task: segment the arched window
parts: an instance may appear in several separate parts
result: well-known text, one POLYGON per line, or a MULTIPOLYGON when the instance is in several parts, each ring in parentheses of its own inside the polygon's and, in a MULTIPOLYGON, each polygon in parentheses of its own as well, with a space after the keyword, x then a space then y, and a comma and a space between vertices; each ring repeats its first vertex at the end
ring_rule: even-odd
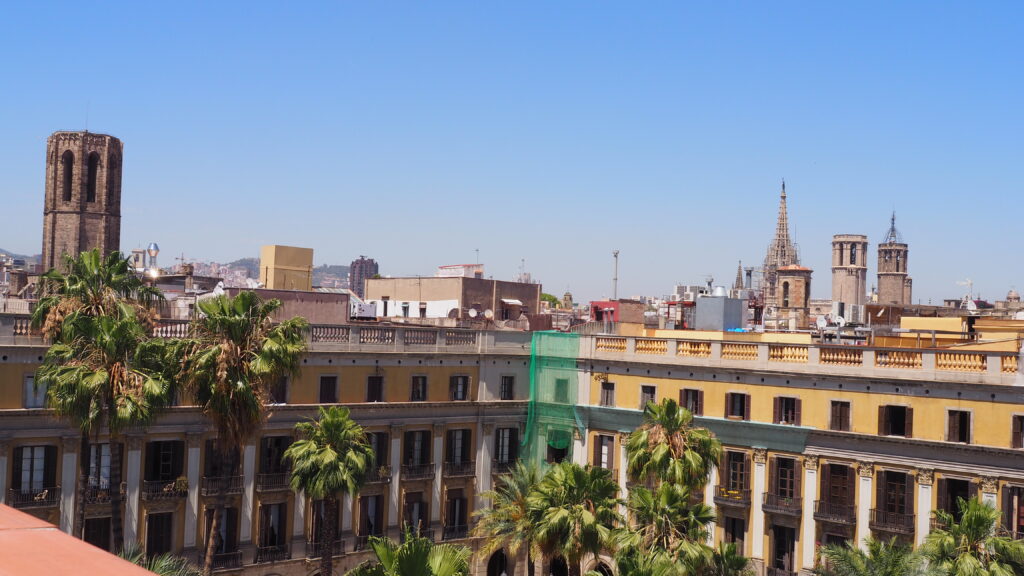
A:
POLYGON ((70 150, 66 150, 61 157, 62 177, 62 197, 63 201, 68 202, 72 200, 72 188, 74 161, 74 155, 70 150))
POLYGON ((783 282, 783 286, 782 305, 784 307, 789 307, 789 282, 783 282))
POLYGON ((120 160, 118 156, 113 154, 108 155, 106 179, 106 206, 111 207, 115 206, 118 202, 115 196, 116 188, 118 184, 120 176, 120 160))
POLYGON ((850 265, 856 265, 857 261, 857 244, 851 244, 850 251, 850 265))
POLYGON ((86 202, 95 202, 96 198, 97 175, 99 166, 99 155, 93 152, 88 155, 87 170, 87 179, 86 202))

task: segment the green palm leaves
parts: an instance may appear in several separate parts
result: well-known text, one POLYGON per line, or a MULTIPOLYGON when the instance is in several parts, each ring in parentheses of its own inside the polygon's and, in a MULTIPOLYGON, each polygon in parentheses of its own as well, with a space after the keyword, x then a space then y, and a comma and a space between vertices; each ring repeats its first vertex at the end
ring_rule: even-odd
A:
POLYGON ((660 404, 649 404, 645 411, 644 424, 630 435, 627 445, 627 470, 632 478, 640 480, 654 479, 693 487, 703 485, 707 480, 711 470, 722 455, 721 444, 708 429, 692 427, 693 415, 672 399, 666 399, 660 404))
POLYGON ((347 576, 464 576, 469 574, 469 560, 472 551, 467 547, 448 544, 435 544, 428 539, 407 534, 404 542, 399 545, 387 538, 370 537, 369 544, 376 558, 376 563, 365 562, 349 572, 347 576))
POLYGON ((940 574, 951 576, 1006 576, 1024 574, 1024 542, 998 535, 1000 512, 976 499, 966 500, 959 499, 958 503, 960 514, 959 522, 953 514, 938 509, 934 514, 942 527, 931 531, 920 551, 929 564, 940 574))

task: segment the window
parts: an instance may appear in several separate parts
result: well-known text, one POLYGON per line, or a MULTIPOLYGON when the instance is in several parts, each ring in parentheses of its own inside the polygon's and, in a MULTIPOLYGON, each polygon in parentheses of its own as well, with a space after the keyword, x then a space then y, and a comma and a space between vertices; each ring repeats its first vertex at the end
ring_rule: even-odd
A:
POLYGON ((801 401, 799 398, 787 397, 776 397, 774 400, 773 423, 780 424, 800 425, 801 415, 801 401))
POLYGON ((971 413, 967 411, 949 410, 947 418, 948 422, 947 431, 947 441, 963 443, 971 443, 971 413))
POLYGON ((261 439, 259 473, 264 474, 280 474, 288 471, 288 467, 284 460, 283 456, 286 449, 290 446, 292 439, 290 436, 269 436, 261 439))
POLYGON ((270 386, 268 403, 273 404, 285 404, 287 400, 288 380, 288 376, 281 376, 270 386))
POLYGON ((782 303, 782 307, 789 307, 789 301, 790 287, 789 282, 783 282, 783 290, 782 303))
POLYGON ((467 500, 464 496, 462 489, 448 489, 447 511, 445 521, 445 527, 449 529, 461 529, 467 526, 467 500))
POLYGON ((467 429, 455 429, 447 431, 447 458, 446 462, 456 464, 466 463, 472 461, 472 439, 471 430, 467 429))
MULTIPOLYGON (((225 507, 219 520, 218 529, 218 536, 214 538, 215 553, 220 554, 224 554, 237 551, 238 547, 238 509, 231 507, 225 507)), ((212 523, 215 509, 211 508, 207 508, 206 513, 206 533, 209 534, 212 529, 212 523)))
POLYGON ((600 406, 613 407, 615 404, 615 386, 614 382, 603 381, 601 384, 600 406))
POLYGON ((13 462, 12 489, 19 490, 22 494, 39 493, 46 489, 55 489, 56 483, 56 462, 57 450, 55 446, 24 446, 15 448, 13 462))
POLYGON ((283 503, 264 504, 260 506, 260 523, 259 546, 264 548, 275 547, 283 547, 286 543, 286 511, 287 503, 283 503))
POLYGON ((171 482, 184 474, 184 441, 154 441, 146 443, 145 460, 145 481, 171 482))
POLYGON ((468 400, 469 388, 469 377, 464 375, 459 375, 450 377, 450 399, 454 401, 463 401, 468 400))
POLYGON ((409 527, 417 533, 429 525, 429 516, 427 506, 422 492, 406 492, 405 497, 403 520, 404 524, 409 527))
POLYGON ((690 412, 695 416, 699 416, 703 415, 703 391, 696 389, 684 389, 680 391, 680 405, 690 412))
POLYGON ((772 462, 772 469, 770 473, 771 492, 782 498, 799 498, 800 494, 800 482, 799 471, 793 458, 775 457, 772 462))
POLYGON ((367 376, 366 402, 384 402, 383 389, 384 376, 377 375, 367 376))
POLYGON ((831 401, 830 430, 837 431, 851 431, 851 409, 850 402, 846 401, 831 401))
MULTIPOLYGON (((315 500, 312 505, 312 511, 313 515, 311 525, 312 539, 314 543, 325 543, 325 537, 324 532, 326 527, 327 517, 327 503, 323 500, 315 500)), ((340 533, 338 524, 341 517, 339 513, 340 501, 335 503, 334 517, 335 521, 334 533, 336 536, 340 533)))
POLYGON ((337 388, 338 376, 320 376, 319 404, 330 404, 337 403, 338 399, 337 392, 337 388))
POLYGON ((110 488, 110 457, 111 455, 109 442, 100 444, 91 444, 90 447, 89 473, 87 485, 89 488, 105 490, 110 488))
POLYGON ((903 514, 913 514, 913 496, 912 492, 914 484, 905 473, 890 471, 880 471, 878 481, 878 491, 876 499, 876 507, 888 513, 903 514))
POLYGON ((500 400, 514 400, 514 394, 515 376, 511 375, 502 375, 501 379, 499 395, 500 400))
POLYGON ((98 518, 86 518, 84 528, 84 539, 85 541, 106 551, 110 551, 111 535, 111 517, 100 517, 98 518))
POLYGON ((648 404, 656 402, 656 390, 655 386, 645 385, 641 385, 640 402, 640 410, 645 410, 648 404))
POLYGON ((614 468, 614 437, 609 435, 596 435, 594 441, 593 466, 610 470, 614 468))
POLYGON ((89 202, 95 202, 96 198, 96 192, 99 164, 99 156, 95 152, 89 153, 87 164, 87 178, 86 201, 89 202))
POLYGON ((405 457, 405 463, 411 465, 421 465, 430 463, 430 442, 431 440, 429 431, 411 431, 405 433, 404 443, 405 457))
POLYGON ((742 393, 727 393, 726 398, 726 417, 731 419, 750 420, 750 395, 742 393))
POLYGON ((725 543, 731 543, 736 544, 737 552, 742 554, 744 549, 743 545, 746 527, 744 519, 725 516, 724 539, 725 543))
POLYGON ((850 265, 857 265, 857 244, 850 244, 850 265))
POLYGON ((497 428, 495 434, 495 460, 499 463, 508 463, 512 462, 517 458, 518 442, 518 428, 497 428))
POLYGON ((228 454, 221 451, 216 439, 208 439, 206 442, 206 452, 204 470, 204 476, 211 478, 230 477, 238 475, 238 471, 240 467, 240 459, 237 451, 233 454, 228 454))
POLYGON ((375 455, 374 465, 378 467, 389 465, 389 434, 386 432, 368 432, 367 437, 371 449, 375 455))
POLYGON ((569 379, 555 379, 554 396, 554 402, 559 403, 569 403, 569 379))
POLYGON ((173 547, 172 541, 173 535, 173 513, 147 513, 146 528, 146 553, 148 557, 152 557, 173 552, 173 547))
POLYGON ((773 545, 772 560, 772 567, 787 573, 794 571, 794 554, 796 538, 796 531, 794 528, 777 525, 772 528, 772 541, 773 545))
POLYGON ((411 387, 410 400, 415 402, 418 401, 427 401, 427 377, 422 375, 418 375, 416 376, 412 376, 411 387))
POLYGON ((839 464, 828 464, 823 477, 823 483, 822 492, 828 503, 839 506, 850 506, 854 504, 855 484, 856 475, 851 467, 839 464))
POLYGON ((905 406, 879 406, 879 434, 882 435, 912 437, 913 409, 905 406))
POLYGON ((962 516, 958 503, 960 499, 969 500, 979 496, 978 492, 979 484, 965 479, 947 478, 943 477, 936 480, 937 497, 936 502, 936 507, 953 515, 958 522, 962 516))
POLYGON ((725 465, 726 475, 724 481, 725 486, 727 490, 744 490, 748 488, 749 484, 749 462, 748 457, 744 452, 728 451, 725 456, 726 467, 725 465))
POLYGON ((1012 418, 1012 426, 1011 432, 1012 436, 1011 441, 1011 446, 1014 448, 1024 448, 1024 415, 1014 415, 1012 418))
POLYGON ((63 153, 61 161, 62 167, 62 199, 66 202, 70 202, 72 198, 74 155, 69 149, 63 153))
POLYGON ((383 520, 383 508, 381 495, 370 495, 360 497, 359 526, 359 536, 377 535, 381 535, 384 529, 383 520))
POLYGON ((46 404, 46 394, 47 390, 45 385, 35 386, 35 374, 28 374, 24 376, 24 408, 43 408, 46 404))

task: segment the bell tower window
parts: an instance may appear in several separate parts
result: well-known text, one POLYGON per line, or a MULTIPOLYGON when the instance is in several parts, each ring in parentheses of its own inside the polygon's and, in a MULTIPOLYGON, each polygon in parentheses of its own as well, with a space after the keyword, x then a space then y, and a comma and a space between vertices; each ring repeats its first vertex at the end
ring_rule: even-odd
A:
POLYGON ((74 155, 70 150, 66 150, 61 157, 62 175, 62 197, 63 201, 70 202, 72 197, 72 188, 74 161, 74 155))

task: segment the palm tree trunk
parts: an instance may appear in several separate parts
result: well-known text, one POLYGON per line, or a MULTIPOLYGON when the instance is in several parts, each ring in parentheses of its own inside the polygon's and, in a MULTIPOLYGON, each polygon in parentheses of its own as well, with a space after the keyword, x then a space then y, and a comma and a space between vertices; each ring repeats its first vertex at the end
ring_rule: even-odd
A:
POLYGON ((85 495, 90 465, 90 446, 88 434, 84 431, 81 436, 79 459, 79 472, 76 490, 76 505, 75 516, 72 533, 74 536, 84 539, 85 503, 85 495))
POLYGON ((527 576, 535 576, 535 568, 534 559, 532 553, 529 546, 527 546, 526 554, 527 566, 527 576))
POLYGON ((122 505, 123 501, 120 488, 122 480, 122 446, 119 435, 111 434, 110 439, 111 460, 110 467, 110 497, 111 511, 112 545, 115 554, 121 551, 124 547, 124 534, 122 505))
POLYGON ((569 576, 582 576, 581 565, 582 558, 578 558, 572 559, 566 558, 568 566, 568 572, 569 576))
POLYGON ((220 526, 220 520, 223 509, 223 500, 226 498, 221 494, 224 490, 220 490, 210 524, 209 531, 207 535, 206 549, 203 567, 203 576, 211 576, 213 567, 213 559, 216 549, 216 536, 220 526))
POLYGON ((336 498, 332 496, 327 498, 325 504, 325 525, 323 533, 323 541, 321 545, 321 567, 320 574, 324 576, 333 576, 333 554, 334 542, 337 538, 336 530, 338 518, 338 503, 336 498))

